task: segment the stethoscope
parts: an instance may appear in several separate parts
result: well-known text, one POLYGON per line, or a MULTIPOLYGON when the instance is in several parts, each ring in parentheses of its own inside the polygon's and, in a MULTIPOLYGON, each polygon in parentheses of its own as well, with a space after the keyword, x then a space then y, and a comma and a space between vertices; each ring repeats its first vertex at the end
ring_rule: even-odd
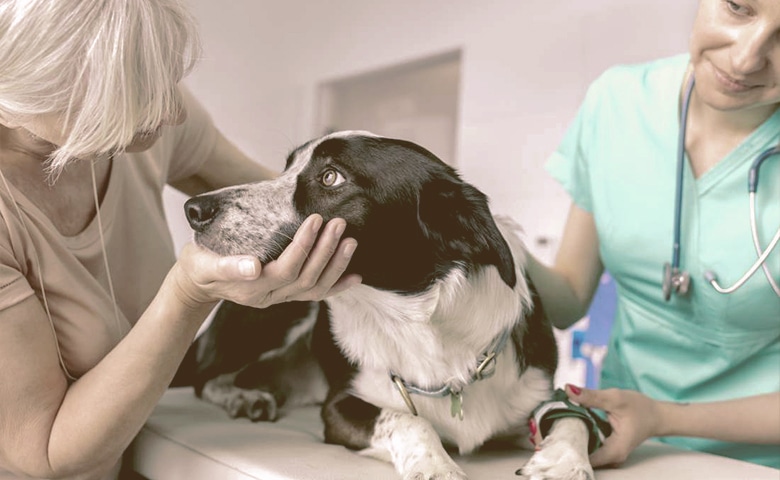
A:
MULTIPOLYGON (((688 292, 690 284, 690 276, 688 272, 680 270, 680 250, 682 199, 684 167, 686 125, 691 95, 695 82, 692 74, 685 90, 682 106, 678 147, 677 178, 675 198, 674 232, 672 262, 664 264, 662 289, 664 298, 667 302, 671 297, 672 292, 683 295, 688 292)), ((751 166, 748 177, 748 187, 750 206, 750 217, 752 240, 758 257, 752 266, 731 287, 724 287, 719 284, 715 273, 709 270, 704 273, 704 278, 717 292, 725 294, 732 293, 743 285, 761 268, 774 292, 780 298, 780 289, 772 277, 766 262, 769 256, 780 240, 780 226, 766 249, 762 249, 758 236, 756 213, 756 196, 760 167, 765 160, 774 155, 780 154, 780 144, 763 152, 755 160, 751 166)))

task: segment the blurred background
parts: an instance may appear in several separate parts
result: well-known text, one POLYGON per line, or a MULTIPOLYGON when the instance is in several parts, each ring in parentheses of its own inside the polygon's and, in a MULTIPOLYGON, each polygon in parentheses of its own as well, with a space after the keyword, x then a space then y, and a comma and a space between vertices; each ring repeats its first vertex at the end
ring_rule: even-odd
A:
MULTIPOLYGON (((511 216, 525 228, 529 249, 543 261, 552 263, 570 201, 565 191, 544 171, 544 163, 557 146, 591 83, 603 70, 614 64, 640 62, 687 51, 687 43, 697 4, 696 0, 384 0, 187 0, 201 27, 204 52, 202 62, 184 82, 211 113, 221 131, 255 160, 275 170, 282 170, 287 153, 299 144, 333 130, 359 129, 418 142, 460 171, 464 179, 488 194, 494 212, 511 216)), ((588 317, 558 336, 561 352, 561 368, 556 382, 595 386, 611 322, 614 288, 607 274, 588 317)), ((172 190, 166 192, 166 207, 178 250, 191 236, 182 212, 184 197, 172 190)))

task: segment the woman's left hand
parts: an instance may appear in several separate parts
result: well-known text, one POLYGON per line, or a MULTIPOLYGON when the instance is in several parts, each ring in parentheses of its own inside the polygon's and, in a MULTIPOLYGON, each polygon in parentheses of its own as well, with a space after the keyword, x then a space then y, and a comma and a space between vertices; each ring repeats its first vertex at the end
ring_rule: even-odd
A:
POLYGON ((612 434, 606 438, 602 446, 590 456, 592 467, 617 466, 624 462, 635 448, 647 439, 656 435, 661 421, 661 416, 658 403, 652 399, 638 392, 618 389, 592 390, 567 385, 565 390, 570 399, 585 407, 599 409, 605 411, 612 428, 612 434))

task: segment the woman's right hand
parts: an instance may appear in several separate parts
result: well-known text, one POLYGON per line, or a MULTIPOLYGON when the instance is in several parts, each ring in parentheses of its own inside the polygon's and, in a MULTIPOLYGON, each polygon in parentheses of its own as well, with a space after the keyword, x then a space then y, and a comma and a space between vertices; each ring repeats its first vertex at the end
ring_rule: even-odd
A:
POLYGON ((319 300, 342 291, 360 282, 360 276, 353 274, 342 277, 358 242, 350 238, 340 240, 347 223, 342 219, 334 219, 328 222, 318 240, 318 234, 322 226, 322 216, 315 214, 306 219, 296 233, 291 243, 277 259, 263 266, 255 256, 222 256, 191 243, 186 245, 169 275, 178 298, 185 304, 193 308, 214 303, 222 299, 245 305, 262 308, 273 304, 296 300, 319 300))

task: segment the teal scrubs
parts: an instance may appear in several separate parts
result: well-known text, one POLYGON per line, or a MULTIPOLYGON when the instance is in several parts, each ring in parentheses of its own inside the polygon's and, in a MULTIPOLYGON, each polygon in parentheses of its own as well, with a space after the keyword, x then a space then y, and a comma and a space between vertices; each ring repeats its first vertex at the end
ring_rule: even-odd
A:
MULTIPOLYGON (((780 391, 780 302, 760 269, 742 288, 731 294, 719 294, 702 278, 707 269, 716 272, 721 285, 730 286, 752 265, 757 257, 751 237, 747 179, 750 165, 759 153, 780 142, 780 109, 720 162, 696 180, 687 161, 684 174, 681 251, 681 269, 690 272, 691 282, 688 296, 673 296, 668 304, 662 297, 663 264, 671 261, 673 233, 678 131, 678 98, 689 57, 682 55, 645 64, 611 68, 592 84, 577 116, 561 144, 548 163, 548 171, 563 185, 577 205, 593 214, 598 233, 602 261, 617 283, 618 297, 616 317, 602 373, 601 386, 637 390, 655 399, 679 402, 706 402, 780 391)), ((758 228, 761 244, 766 247, 780 224, 780 155, 763 163, 757 197, 758 228)), ((780 446, 734 444, 694 438, 664 438, 669 443, 780 468, 780 446)), ((771 254, 768 264, 775 281, 780 284, 780 247, 771 254)))

